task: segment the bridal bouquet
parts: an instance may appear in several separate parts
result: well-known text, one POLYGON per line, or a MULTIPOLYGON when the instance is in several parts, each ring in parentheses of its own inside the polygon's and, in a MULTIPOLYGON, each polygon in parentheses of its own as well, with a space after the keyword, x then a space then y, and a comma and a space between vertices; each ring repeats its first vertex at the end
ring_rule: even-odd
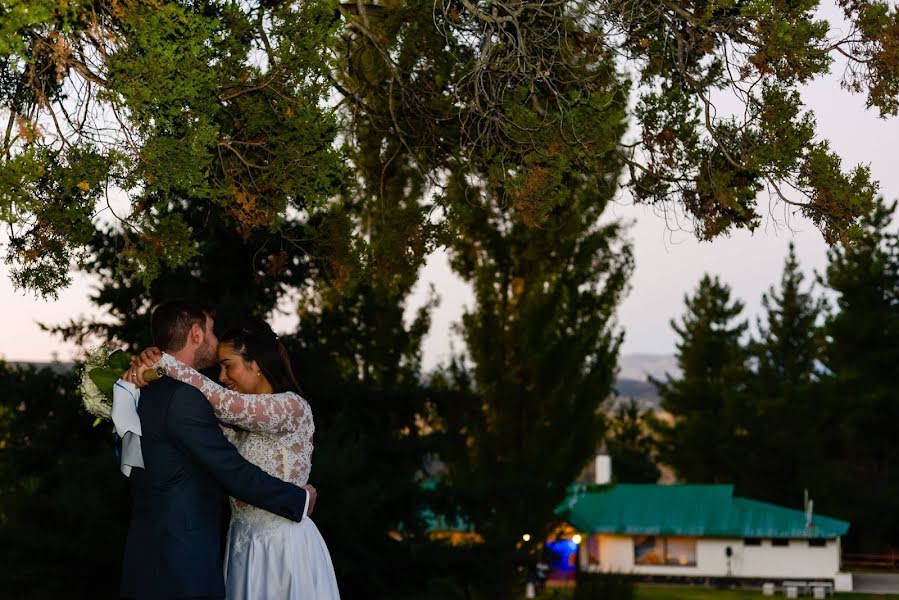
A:
POLYGON ((94 426, 98 425, 105 419, 111 419, 113 399, 113 390, 115 383, 130 366, 130 356, 120 349, 112 350, 105 344, 92 351, 88 352, 81 376, 81 383, 79 387, 84 408, 91 414, 95 416, 94 426))

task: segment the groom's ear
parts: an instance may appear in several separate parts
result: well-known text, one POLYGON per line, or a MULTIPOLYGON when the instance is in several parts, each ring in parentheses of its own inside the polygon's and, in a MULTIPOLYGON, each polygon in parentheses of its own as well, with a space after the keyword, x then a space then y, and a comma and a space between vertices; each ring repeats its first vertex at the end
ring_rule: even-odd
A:
POLYGON ((199 345, 202 341, 203 337, 205 333, 203 329, 195 323, 191 325, 188 337, 189 342, 195 345, 199 345))

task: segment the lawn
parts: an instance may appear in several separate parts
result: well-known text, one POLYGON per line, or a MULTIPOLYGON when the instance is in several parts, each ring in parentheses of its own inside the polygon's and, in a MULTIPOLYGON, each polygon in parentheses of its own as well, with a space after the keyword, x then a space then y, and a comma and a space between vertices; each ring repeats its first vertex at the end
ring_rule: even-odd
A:
MULTIPOLYGON (((761 600, 765 598, 758 589, 731 590, 724 590, 702 587, 650 585, 643 584, 636 587, 635 600, 761 600)), ((557 588, 548 590, 539 596, 539 600, 571 600, 573 592, 572 588, 557 588)), ((837 600, 875 600, 891 598, 896 599, 895 595, 838 594, 832 597, 837 600)), ((773 597, 783 599, 783 595, 773 597)))

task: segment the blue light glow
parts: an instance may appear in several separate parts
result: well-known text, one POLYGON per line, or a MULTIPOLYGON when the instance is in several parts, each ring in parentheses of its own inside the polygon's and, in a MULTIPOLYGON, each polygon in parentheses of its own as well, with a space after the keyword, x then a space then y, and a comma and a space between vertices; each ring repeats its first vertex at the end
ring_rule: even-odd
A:
POLYGON ((574 571, 578 545, 569 539, 565 539, 546 543, 546 547, 550 552, 550 565, 552 570, 569 571, 574 571))

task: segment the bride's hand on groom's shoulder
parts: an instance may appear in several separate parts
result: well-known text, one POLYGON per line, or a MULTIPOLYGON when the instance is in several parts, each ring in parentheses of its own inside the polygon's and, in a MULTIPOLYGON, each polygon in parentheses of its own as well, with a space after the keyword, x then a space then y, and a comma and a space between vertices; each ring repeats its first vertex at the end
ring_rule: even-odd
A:
POLYGON ((162 351, 155 347, 150 347, 141 352, 138 356, 132 357, 131 362, 131 366, 121 378, 133 384, 139 388, 144 387, 150 383, 142 377, 145 371, 154 369, 159 361, 162 357, 162 351))
POLYGON ((140 363, 143 368, 149 369, 154 368, 162 357, 163 353, 158 347, 149 347, 141 352, 138 356, 132 359, 132 364, 136 361, 140 363))

